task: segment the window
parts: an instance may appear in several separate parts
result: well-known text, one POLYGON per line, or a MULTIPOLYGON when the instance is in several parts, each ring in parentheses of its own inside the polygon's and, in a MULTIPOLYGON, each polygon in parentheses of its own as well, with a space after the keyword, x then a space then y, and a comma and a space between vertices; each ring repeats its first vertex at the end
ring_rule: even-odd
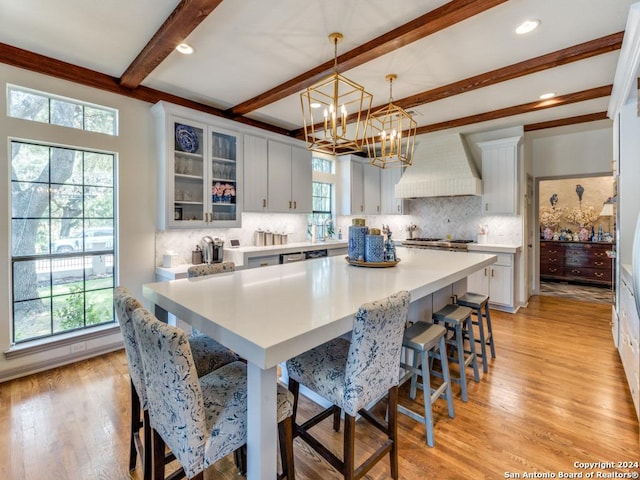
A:
POLYGON ((8 89, 8 115, 11 117, 63 126, 111 135, 117 135, 117 111, 110 108, 53 95, 47 93, 10 85, 8 89))
POLYGON ((17 343, 114 322, 113 306, 115 235, 115 154, 105 153, 11 140, 11 233, 13 308, 12 341, 17 343))
POLYGON ((333 214, 335 207, 335 188, 334 161, 329 159, 314 156, 312 161, 314 180, 312 186, 312 214, 309 215, 309 234, 311 234, 311 225, 316 225, 316 233, 318 237, 330 237, 334 235, 335 231, 335 224, 326 222, 328 220, 333 218, 333 214))

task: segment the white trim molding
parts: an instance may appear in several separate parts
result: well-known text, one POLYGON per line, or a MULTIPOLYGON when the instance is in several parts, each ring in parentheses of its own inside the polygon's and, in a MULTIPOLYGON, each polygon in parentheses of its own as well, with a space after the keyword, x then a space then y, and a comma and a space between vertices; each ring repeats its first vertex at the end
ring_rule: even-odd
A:
POLYGON ((625 30, 623 42, 616 70, 613 87, 607 114, 609 118, 613 119, 617 114, 626 102, 632 89, 637 84, 638 72, 640 65, 640 2, 631 5, 625 30))

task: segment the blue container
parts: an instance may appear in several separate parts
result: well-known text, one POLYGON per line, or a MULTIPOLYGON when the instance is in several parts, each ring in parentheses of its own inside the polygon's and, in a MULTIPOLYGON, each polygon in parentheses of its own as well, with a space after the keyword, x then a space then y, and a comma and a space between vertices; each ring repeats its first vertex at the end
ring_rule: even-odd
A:
POLYGON ((368 232, 368 227, 364 226, 350 226, 349 229, 348 255, 350 260, 355 261, 364 261, 365 253, 365 238, 368 232))
POLYGON ((384 239, 382 235, 366 235, 365 240, 365 252, 364 257, 366 262, 384 262, 384 255, 385 251, 384 246, 384 239))

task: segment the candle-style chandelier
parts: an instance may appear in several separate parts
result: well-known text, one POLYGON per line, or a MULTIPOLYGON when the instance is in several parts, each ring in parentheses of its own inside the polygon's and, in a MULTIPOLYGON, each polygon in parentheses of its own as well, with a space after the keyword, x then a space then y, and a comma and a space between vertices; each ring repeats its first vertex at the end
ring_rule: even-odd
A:
POLYGON ((371 114, 368 121, 367 137, 367 150, 371 164, 382 168, 410 166, 412 164, 417 124, 410 114, 400 107, 393 104, 392 87, 393 81, 397 79, 397 74, 389 74, 384 77, 390 84, 389 104, 371 114))
POLYGON ((334 45, 334 73, 323 80, 307 88, 301 95, 301 101, 304 125, 305 138, 308 150, 335 155, 358 152, 362 152, 366 131, 366 126, 370 111, 372 100, 372 95, 366 92, 363 87, 338 73, 337 50, 337 45, 343 38, 342 33, 331 33, 328 38, 334 45))

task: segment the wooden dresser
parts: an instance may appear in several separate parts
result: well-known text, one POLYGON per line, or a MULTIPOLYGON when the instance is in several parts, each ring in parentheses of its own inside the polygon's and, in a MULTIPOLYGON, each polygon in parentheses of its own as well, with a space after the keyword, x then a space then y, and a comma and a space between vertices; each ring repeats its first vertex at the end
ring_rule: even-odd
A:
POLYGON ((608 243, 554 241, 548 241, 540 240, 540 277, 545 280, 560 280, 608 286, 612 285, 612 260, 606 253, 613 248, 613 244, 608 243))

